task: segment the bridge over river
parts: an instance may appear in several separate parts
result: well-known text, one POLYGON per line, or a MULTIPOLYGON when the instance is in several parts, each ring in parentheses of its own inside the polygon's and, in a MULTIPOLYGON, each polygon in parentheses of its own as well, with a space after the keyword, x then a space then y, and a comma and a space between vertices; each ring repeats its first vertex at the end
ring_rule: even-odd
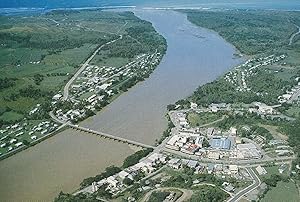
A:
POLYGON ((82 127, 77 125, 69 124, 65 124, 72 128, 76 130, 78 130, 89 133, 93 134, 106 138, 117 141, 127 144, 136 146, 144 148, 148 148, 155 149, 156 147, 142 143, 132 140, 130 140, 120 137, 109 134, 102 132, 97 131, 87 128, 82 127))

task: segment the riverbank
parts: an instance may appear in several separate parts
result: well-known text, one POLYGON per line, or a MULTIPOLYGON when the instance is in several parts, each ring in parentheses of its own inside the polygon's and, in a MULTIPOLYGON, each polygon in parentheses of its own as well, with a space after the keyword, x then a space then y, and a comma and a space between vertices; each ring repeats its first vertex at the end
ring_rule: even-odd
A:
MULTIPOLYGON (((166 126, 165 114, 167 105, 189 95, 200 85, 213 80, 241 61, 232 59, 235 52, 234 47, 227 43, 219 36, 205 29, 199 28, 188 22, 185 15, 172 11, 158 11, 148 12, 140 11, 138 16, 145 20, 151 21, 156 30, 167 39, 168 49, 160 64, 150 76, 149 78, 133 87, 128 92, 124 93, 102 110, 99 114, 80 124, 97 131, 101 131, 138 141, 143 143, 154 144, 155 140, 160 137, 166 126)), ((128 146, 109 141, 85 134, 78 136, 78 132, 67 130, 60 134, 56 135, 30 149, 24 151, 10 158, 0 162, 1 187, 4 187, 0 195, 2 200, 9 200, 9 199, 30 201, 35 200, 50 201, 62 190, 66 192, 71 192, 76 189, 81 181, 88 176, 96 175, 112 164, 117 165, 132 152, 128 146), (108 152, 110 158, 106 159, 108 152), (48 145, 49 141, 54 143, 48 145)))

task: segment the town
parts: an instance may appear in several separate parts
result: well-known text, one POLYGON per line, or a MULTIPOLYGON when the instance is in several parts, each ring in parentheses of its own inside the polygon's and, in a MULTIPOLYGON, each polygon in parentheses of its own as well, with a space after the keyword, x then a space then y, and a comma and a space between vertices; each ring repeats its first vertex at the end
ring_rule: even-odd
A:
MULTIPOLYGON (((232 127, 226 131, 216 127, 211 127, 217 122, 224 119, 223 117, 211 123, 196 127, 192 127, 192 120, 189 118, 191 114, 204 113, 216 114, 223 110, 232 110, 229 104, 212 104, 207 108, 198 108, 197 104, 191 103, 190 108, 181 110, 173 110, 168 113, 173 126, 169 136, 148 155, 137 163, 110 176, 94 182, 90 185, 74 193, 75 195, 80 194, 94 194, 101 190, 115 198, 127 196, 126 201, 139 201, 144 194, 154 190, 158 191, 161 189, 168 190, 168 181, 174 177, 174 172, 184 173, 190 170, 192 175, 196 175, 187 187, 203 186, 203 182, 199 181, 196 176, 207 175, 214 175, 218 181, 219 186, 230 197, 230 201, 236 201, 251 191, 248 190, 256 189, 261 185, 260 176, 264 176, 268 174, 268 167, 276 168, 278 173, 285 173, 291 169, 291 162, 295 157, 292 148, 290 148, 285 140, 267 137, 252 129, 250 126, 242 126, 238 128, 232 127), (130 194, 134 182, 138 183, 139 187, 137 192, 134 195, 130 194), (251 134, 249 137, 241 137, 242 132, 247 132, 251 134)), ((174 201, 182 199, 183 195, 170 192, 169 195, 170 201, 174 201)), ((249 201, 258 199, 258 193, 247 196, 249 201)), ((259 112, 263 114, 268 114, 269 110, 263 110, 259 112)), ((254 113, 250 110, 246 109, 247 113, 254 113)), ((213 183, 211 184, 207 183, 211 186, 217 186, 213 183)), ((141 201, 147 201, 145 198, 141 201)))
MULTIPOLYGON (((25 120, 13 125, 4 126, 0 131, 1 137, 0 141, 1 145, 0 150, 0 157, 9 155, 31 144, 32 145, 54 134, 59 130, 64 127, 66 122, 76 123, 85 119, 95 114, 95 112, 106 106, 110 102, 123 92, 125 91, 136 83, 150 75, 162 58, 161 53, 157 52, 150 54, 143 54, 136 57, 135 59, 124 66, 120 67, 106 67, 108 66, 99 67, 95 65, 88 65, 75 80, 71 86, 70 95, 67 100, 64 100, 61 92, 53 96, 51 104, 52 111, 49 113, 52 120, 38 121, 25 120)), ((38 114, 43 110, 41 104, 37 104, 28 114, 29 117, 33 117, 38 114)))
MULTIPOLYGON (((166 200, 171 201, 184 200, 184 192, 199 184, 203 186, 203 182, 198 180, 199 176, 206 175, 213 175, 218 181, 217 185, 228 195, 229 201, 237 201, 243 197, 249 200, 257 200, 263 191, 261 179, 275 170, 280 174, 290 172, 292 166, 291 162, 296 158, 293 149, 288 144, 287 140, 281 135, 276 136, 268 130, 267 126, 260 124, 230 124, 226 128, 222 127, 222 122, 232 116, 251 117, 267 121, 269 120, 294 121, 294 118, 281 113, 278 109, 285 102, 289 102, 293 95, 296 102, 299 84, 287 92, 291 97, 283 96, 285 100, 278 100, 278 104, 270 106, 260 102, 231 104, 227 103, 212 103, 207 106, 199 106, 191 101, 189 106, 174 105, 168 113, 170 124, 169 133, 153 150, 150 154, 143 158, 137 163, 100 180, 83 187, 73 194, 93 194, 103 192, 114 198, 122 198, 128 201, 148 201, 150 193, 161 190, 169 191, 166 200), (191 171, 192 176, 196 175, 185 189, 168 188, 168 180, 173 179, 174 175, 191 171), (132 187, 138 188, 132 195, 132 187), (260 189, 260 191, 251 192, 260 189)), ((237 86, 237 91, 250 91, 251 89, 246 83, 246 78, 254 73, 256 68, 275 63, 284 59, 285 55, 276 56, 272 55, 264 58, 250 59, 225 75, 225 80, 237 86), (238 74, 242 78, 237 78, 238 74)), ((210 186, 216 186, 216 183, 206 183, 210 186)), ((103 195, 104 199, 108 195, 103 195)))
POLYGON ((120 93, 125 91, 141 79, 149 76, 161 59, 161 54, 157 52, 150 54, 145 54, 137 56, 133 61, 121 67, 99 67, 95 65, 88 65, 71 85, 69 100, 63 100, 63 95, 61 94, 54 95, 52 104, 54 109, 54 115, 63 122, 71 121, 73 123, 80 121, 91 115, 92 112, 99 110, 105 106, 119 95, 120 93))

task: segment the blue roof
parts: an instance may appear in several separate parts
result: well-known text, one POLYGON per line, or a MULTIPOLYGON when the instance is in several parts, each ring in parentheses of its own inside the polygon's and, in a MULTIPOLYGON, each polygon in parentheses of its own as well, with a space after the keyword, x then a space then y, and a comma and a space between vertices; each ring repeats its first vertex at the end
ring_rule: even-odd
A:
POLYGON ((227 138, 212 138, 214 139, 210 140, 210 144, 212 148, 217 149, 225 149, 229 150, 231 146, 231 141, 227 138))

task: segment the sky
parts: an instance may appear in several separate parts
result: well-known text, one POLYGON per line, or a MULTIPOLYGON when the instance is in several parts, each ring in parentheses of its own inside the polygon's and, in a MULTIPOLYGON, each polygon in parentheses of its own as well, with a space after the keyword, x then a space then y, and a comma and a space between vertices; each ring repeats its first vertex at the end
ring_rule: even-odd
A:
POLYGON ((57 8, 71 8, 82 7, 105 6, 115 6, 119 5, 121 6, 128 5, 142 7, 146 6, 149 7, 157 7, 190 6, 215 7, 238 8, 258 8, 291 9, 300 9, 300 0, 0 0, 0 8, 18 8, 22 7, 31 8, 44 8, 48 9, 57 8))

